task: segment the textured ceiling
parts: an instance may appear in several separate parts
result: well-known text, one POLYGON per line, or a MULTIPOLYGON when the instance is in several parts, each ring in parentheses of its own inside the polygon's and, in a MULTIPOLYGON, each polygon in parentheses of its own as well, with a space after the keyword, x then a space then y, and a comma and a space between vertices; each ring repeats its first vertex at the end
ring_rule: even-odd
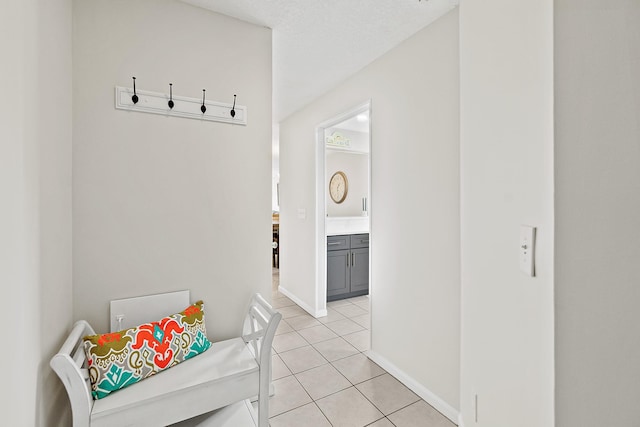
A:
POLYGON ((273 121, 278 122, 314 100, 456 6, 460 0, 243 0, 181 0, 187 3, 253 23, 271 28, 273 33, 273 121))

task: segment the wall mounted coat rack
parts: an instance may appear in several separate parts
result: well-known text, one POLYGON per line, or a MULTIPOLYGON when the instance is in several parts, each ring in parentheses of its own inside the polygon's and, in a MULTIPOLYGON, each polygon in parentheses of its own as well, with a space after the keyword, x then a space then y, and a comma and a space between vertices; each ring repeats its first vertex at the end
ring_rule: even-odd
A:
POLYGON ((117 109, 188 118, 194 119, 247 125, 247 107, 235 104, 235 94, 233 103, 224 103, 206 100, 202 98, 192 98, 173 95, 171 85, 168 93, 162 93, 147 91, 131 88, 115 86, 115 108, 117 109), (133 100, 135 95, 137 103, 133 100))

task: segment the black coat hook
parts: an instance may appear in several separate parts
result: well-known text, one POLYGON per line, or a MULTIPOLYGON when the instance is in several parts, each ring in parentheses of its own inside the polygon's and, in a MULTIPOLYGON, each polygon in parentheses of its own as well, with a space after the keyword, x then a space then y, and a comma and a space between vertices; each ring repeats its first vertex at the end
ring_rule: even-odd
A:
POLYGON ((205 89, 203 89, 203 100, 201 108, 200 108, 202 113, 204 114, 206 112, 205 99, 205 89))
POLYGON ((136 82, 136 77, 132 77, 133 81, 133 86, 134 94, 132 97, 132 101, 135 105, 137 103, 139 99, 136 93, 136 87, 135 80, 136 82))
POLYGON ((234 100, 232 108, 230 112, 231 117, 235 117, 236 111, 235 113, 236 96, 234 93, 234 100))
POLYGON ((174 106, 175 105, 173 100, 172 99, 172 83, 169 84, 170 88, 170 100, 168 101, 168 105, 171 110, 174 106))

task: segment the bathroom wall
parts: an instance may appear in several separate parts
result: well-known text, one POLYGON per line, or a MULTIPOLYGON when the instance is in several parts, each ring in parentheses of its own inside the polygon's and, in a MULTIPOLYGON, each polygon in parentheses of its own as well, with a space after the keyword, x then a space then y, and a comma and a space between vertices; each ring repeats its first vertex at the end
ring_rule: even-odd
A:
POLYGON ((365 154, 334 150, 326 150, 326 156, 325 167, 326 173, 327 205, 326 213, 330 217, 340 217, 361 216, 363 213, 362 198, 368 198, 369 188, 369 156, 365 154), (333 201, 328 193, 329 183, 332 176, 337 171, 344 172, 348 180, 348 189, 347 196, 343 202, 338 204, 333 201))

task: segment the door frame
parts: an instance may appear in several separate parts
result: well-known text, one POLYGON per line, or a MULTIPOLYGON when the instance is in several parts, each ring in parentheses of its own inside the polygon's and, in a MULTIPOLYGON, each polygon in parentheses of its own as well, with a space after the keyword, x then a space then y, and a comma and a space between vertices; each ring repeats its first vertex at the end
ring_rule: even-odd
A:
MULTIPOLYGON (((325 167, 326 163, 326 147, 324 133, 326 129, 364 112, 369 111, 369 145, 368 168, 369 193, 368 202, 369 230, 370 236, 372 231, 372 212, 373 203, 371 195, 372 181, 371 167, 372 163, 372 103, 370 99, 358 105, 317 125, 315 130, 316 140, 316 214, 315 235, 316 233, 315 274, 316 279, 315 288, 315 309, 316 317, 322 317, 327 315, 326 301, 327 295, 327 276, 326 272, 327 264, 326 214, 327 208, 326 202, 327 198, 326 173, 325 167)), ((369 252, 370 257, 369 270, 369 295, 371 296, 372 283, 371 276, 371 242, 369 252)))

